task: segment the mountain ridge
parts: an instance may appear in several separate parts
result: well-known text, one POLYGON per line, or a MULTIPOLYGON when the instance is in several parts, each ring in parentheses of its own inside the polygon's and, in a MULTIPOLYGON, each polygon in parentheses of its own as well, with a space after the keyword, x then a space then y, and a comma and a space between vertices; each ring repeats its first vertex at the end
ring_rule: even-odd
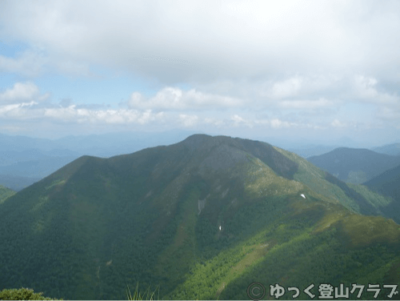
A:
POLYGON ((0 207, 0 212, 6 217, 0 221, 0 240, 8 243, 0 244, 0 283, 10 288, 27 286, 51 296, 74 299, 124 298, 125 285, 160 285, 160 295, 173 299, 248 299, 246 288, 255 279, 264 283, 287 283, 288 279, 300 286, 304 286, 316 276, 321 281, 337 284, 347 279, 365 281, 398 281, 395 271, 400 242, 399 225, 382 217, 359 215, 359 201, 351 198, 337 184, 326 180, 327 174, 298 156, 263 142, 222 136, 194 135, 176 144, 145 149, 134 153, 105 159, 88 156, 82 156, 49 176, 9 198, 0 207), (386 268, 378 273, 379 265, 375 260, 378 253, 386 253, 382 261, 386 268), (317 259, 324 254, 333 264, 327 265, 317 259), (354 260, 362 263, 364 278, 360 277, 361 268, 353 264, 354 260), (261 271, 268 266, 277 271, 270 274, 261 271), (305 262, 312 267, 314 275, 307 273, 305 262))

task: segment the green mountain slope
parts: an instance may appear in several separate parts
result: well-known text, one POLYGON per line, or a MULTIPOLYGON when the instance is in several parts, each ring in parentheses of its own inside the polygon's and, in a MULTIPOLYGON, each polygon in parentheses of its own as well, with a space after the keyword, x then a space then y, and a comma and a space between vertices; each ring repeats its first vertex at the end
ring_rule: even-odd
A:
MULTIPOLYGON (((293 153, 277 148, 274 148, 297 164, 298 168, 293 178, 297 181, 304 184, 315 192, 320 193, 320 198, 329 202, 329 199, 334 200, 353 212, 369 215, 382 215, 387 217, 382 210, 390 205, 393 201, 393 200, 370 190, 366 187, 361 185, 357 185, 350 183, 346 183, 340 180, 328 173, 320 169, 306 160, 293 153)), ((400 223, 400 218, 396 216, 396 221, 400 223)))
POLYGON ((344 181, 357 184, 363 183, 377 176, 385 171, 394 167, 400 164, 400 157, 398 157, 377 153, 373 151, 365 149, 339 148, 328 153, 318 156, 308 158, 309 161, 320 168, 330 173, 341 180, 344 181))
POLYGON ((1 185, 0 186, 0 204, 2 203, 8 198, 15 194, 16 193, 12 190, 5 187, 1 185))
MULTIPOLYGON (((250 140, 194 135, 175 145, 146 149, 133 154, 104 159, 92 157, 81 157, 48 177, 7 199, 0 207, 0 242, 0 288, 30 287, 49 296, 67 299, 125 299, 128 284, 133 289, 138 282, 142 288, 158 286, 160 297, 178 299, 248 299, 246 292, 248 285, 255 281, 264 283, 267 288, 274 283, 305 288, 309 284, 329 283, 333 285, 357 283, 398 284, 400 279, 400 225, 383 217, 364 216, 357 213, 370 210, 372 214, 379 214, 379 206, 385 206, 390 201, 373 197, 365 187, 358 192, 298 156, 267 144, 250 140)), ((383 290, 378 298, 385 299, 387 295, 383 290)), ((372 298, 373 293, 365 293, 364 299, 372 298)), ((301 299, 309 298, 302 292, 301 299)))

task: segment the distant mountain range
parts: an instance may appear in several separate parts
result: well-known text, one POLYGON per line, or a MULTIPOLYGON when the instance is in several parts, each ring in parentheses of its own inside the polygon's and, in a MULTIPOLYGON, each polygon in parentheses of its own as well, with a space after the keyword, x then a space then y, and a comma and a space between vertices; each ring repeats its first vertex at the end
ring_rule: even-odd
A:
MULTIPOLYGON (((21 136, 11 136, 0 134, 0 145, 2 145, 2 152, 19 152, 21 157, 26 158, 22 155, 28 155, 32 152, 31 157, 44 156, 42 155, 61 157, 81 155, 89 155, 101 157, 108 157, 133 152, 148 147, 174 143, 179 141, 188 136, 188 132, 184 131, 171 131, 167 132, 124 132, 94 135, 76 136, 69 136, 54 140, 21 136)), ((4 159, 1 157, 0 162, 4 159)))
MULTIPOLYGON (((377 284, 398 284, 400 280, 400 226, 385 214, 387 208, 397 209, 396 200, 360 185, 347 184, 295 154, 262 142, 221 136, 194 135, 176 144, 145 149, 131 154, 112 157, 107 159, 88 156, 80 157, 49 176, 8 198, 0 206, 0 288, 28 287, 52 297, 68 299, 126 299, 127 286, 158 289, 159 298, 167 299, 250 299, 249 290, 255 281, 264 285, 269 293, 270 285, 298 287, 300 300, 313 298, 305 292, 308 286, 315 299, 319 294, 318 285, 329 283, 332 287, 377 284)), ((382 288, 377 299, 389 299, 390 290, 382 288)), ((361 299, 372 299, 375 293, 365 290, 361 299)), ((292 293, 286 291, 285 299, 290 299, 292 293)), ((358 299, 353 291, 349 299, 358 299)), ((396 212, 399 223, 400 212, 396 212)))
POLYGON ((18 191, 28 186, 49 175, 65 165, 83 155, 89 155, 103 157, 108 157, 126 153, 130 153, 145 148, 162 144, 169 144, 177 142, 187 136, 187 132, 176 131, 161 133, 147 133, 143 132, 135 133, 118 133, 84 136, 70 136, 55 140, 17 136, 11 136, 0 134, 0 144, 2 148, 0 152, 0 184, 16 191, 18 191))
MULTIPOLYGON (((68 163, 83 155, 90 155, 104 158, 129 153, 150 147, 175 143, 185 138, 192 133, 185 131, 169 131, 160 133, 144 132, 125 132, 83 136, 69 136, 54 140, 19 136, 11 136, 0 134, 0 144, 3 148, 0 152, 0 184, 16 191, 18 191, 49 175, 68 163)), ((273 142, 275 140, 283 145, 290 145, 289 150, 305 158, 322 155, 338 148, 338 146, 328 145, 312 145, 306 142, 296 141, 287 141, 271 138, 273 142)), ((377 152, 392 154, 396 154, 399 150, 400 144, 392 144, 373 149, 377 152)), ((343 139, 343 143, 355 143, 348 139, 343 139)), ((267 137, 263 141, 268 141, 267 137)))
POLYGON ((363 183, 396 166, 400 165, 400 156, 393 156, 381 154, 370 150, 364 149, 338 148, 323 155, 308 158, 308 161, 326 171, 327 171, 342 181, 359 184, 363 183))
POLYGON ((384 146, 372 148, 372 150, 376 152, 394 156, 400 156, 400 143, 393 143, 395 144, 384 145, 384 146))
POLYGON ((312 145, 307 147, 299 148, 289 148, 288 150, 291 152, 295 153, 300 156, 304 158, 310 158, 308 157, 318 156, 329 152, 337 148, 338 148, 338 146, 334 146, 316 145, 312 145))

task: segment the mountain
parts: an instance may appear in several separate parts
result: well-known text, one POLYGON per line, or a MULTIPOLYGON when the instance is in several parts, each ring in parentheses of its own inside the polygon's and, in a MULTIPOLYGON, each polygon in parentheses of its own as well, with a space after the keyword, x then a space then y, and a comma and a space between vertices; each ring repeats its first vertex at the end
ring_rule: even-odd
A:
POLYGON ((332 174, 343 181, 359 184, 367 181, 389 169, 394 167, 400 165, 400 157, 395 157, 377 153, 373 151, 365 149, 339 148, 325 154, 308 158, 308 161, 332 174))
MULTIPOLYGON (((382 210, 391 204, 390 200, 362 186, 348 185, 296 155, 263 142, 219 136, 194 135, 177 144, 145 149, 135 153, 105 159, 83 156, 38 182, 7 199, 0 206, 0 289, 27 287, 51 297, 69 299, 126 299, 127 286, 157 289, 162 299, 248 299, 247 289, 254 282, 263 283, 269 292, 269 285, 297 286, 300 290, 298 299, 310 299, 303 290, 314 283, 313 294, 318 294, 318 284, 328 283, 336 287, 340 285, 398 284, 400 279, 400 225, 382 216, 382 210)), ((382 289, 378 299, 389 299, 390 289, 382 289)), ((365 291, 362 298, 371 299, 374 293, 365 291)))
POLYGON ((376 147, 372 149, 373 151, 384 154, 395 156, 399 156, 400 154, 400 143, 393 143, 395 144, 390 144, 379 147, 376 147))
POLYGON ((169 131, 160 133, 130 132, 113 133, 98 135, 70 136, 54 140, 35 138, 20 136, 11 136, 0 134, 0 143, 2 146, 0 153, 0 184, 18 191, 49 175, 68 163, 83 155, 88 155, 104 157, 108 157, 126 153, 130 153, 144 148, 161 144, 169 144, 180 140, 187 136, 187 132, 181 131, 169 131))

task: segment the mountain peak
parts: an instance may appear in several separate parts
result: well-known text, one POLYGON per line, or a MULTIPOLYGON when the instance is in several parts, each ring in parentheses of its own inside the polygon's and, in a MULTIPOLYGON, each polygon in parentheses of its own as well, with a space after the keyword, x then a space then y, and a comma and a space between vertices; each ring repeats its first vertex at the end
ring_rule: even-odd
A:
POLYGON ((181 142, 183 144, 191 149, 195 149, 198 148, 206 142, 210 141, 213 137, 209 135, 203 134, 195 134, 190 136, 181 142))
POLYGON ((213 136, 198 134, 189 137, 182 142, 180 142, 192 151, 203 153, 204 156, 206 152, 214 151, 208 155, 211 156, 208 160, 213 164, 210 165, 217 164, 218 167, 224 161, 226 166, 230 164, 242 163, 246 160, 247 162, 249 155, 260 160, 267 165, 278 175, 286 178, 291 179, 297 170, 297 163, 288 158, 271 145, 265 142, 249 140, 250 139, 234 138, 227 136, 213 136))

